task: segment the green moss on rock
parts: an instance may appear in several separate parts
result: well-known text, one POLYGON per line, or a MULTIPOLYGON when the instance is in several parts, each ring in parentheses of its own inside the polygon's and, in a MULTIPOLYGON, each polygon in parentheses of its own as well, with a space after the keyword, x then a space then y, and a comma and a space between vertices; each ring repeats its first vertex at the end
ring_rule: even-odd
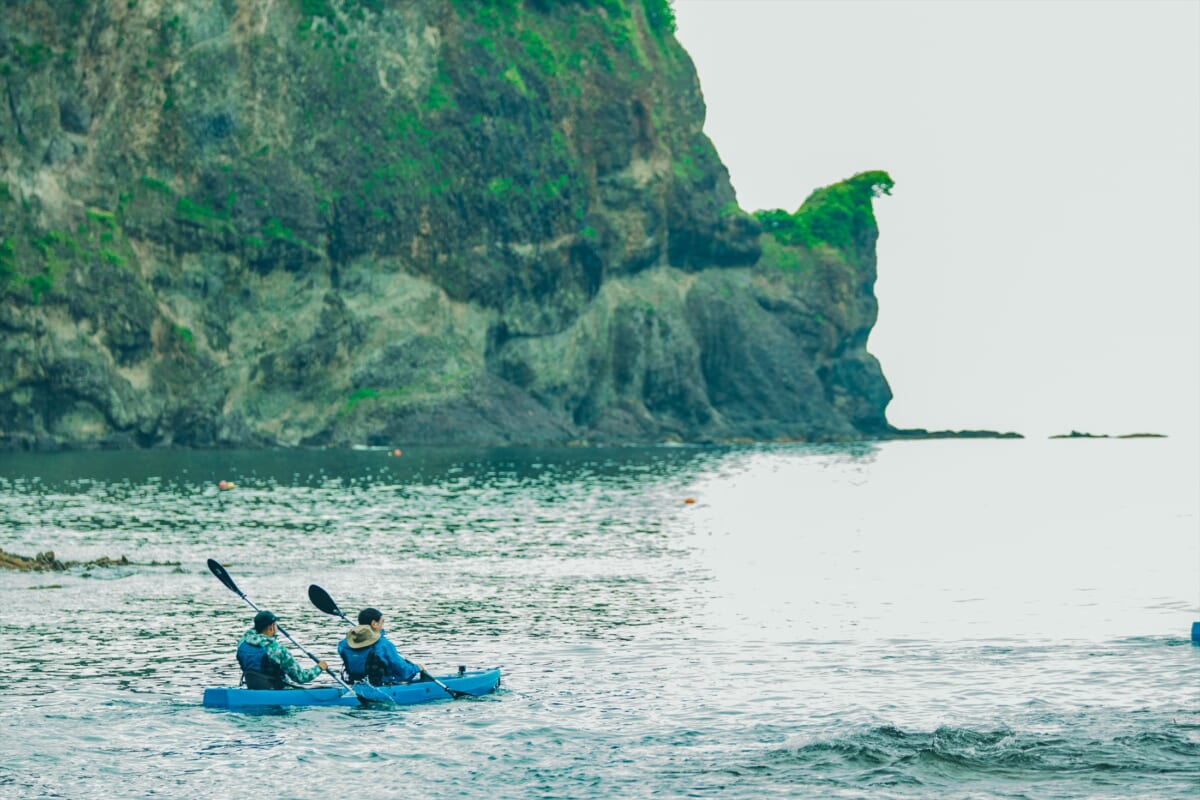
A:
POLYGON ((863 234, 876 229, 872 200, 883 195, 890 195, 894 182, 885 171, 871 171, 858 174, 844 181, 814 191, 793 215, 780 209, 755 212, 755 216, 766 233, 782 244, 812 248, 822 245, 841 250, 857 249, 860 245, 863 234))

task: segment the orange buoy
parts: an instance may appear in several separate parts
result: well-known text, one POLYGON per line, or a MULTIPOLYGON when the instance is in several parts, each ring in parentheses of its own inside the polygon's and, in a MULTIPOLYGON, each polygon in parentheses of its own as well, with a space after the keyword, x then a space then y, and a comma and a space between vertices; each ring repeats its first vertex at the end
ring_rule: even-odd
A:
POLYGON ((400 457, 402 454, 401 449, 397 448, 392 451, 391 455, 395 457, 400 457))
POLYGON ((220 480, 217 487, 221 490, 229 490, 235 488, 235 484, 232 482, 224 480, 220 480))
POLYGON ((689 497, 684 500, 685 504, 693 504, 696 502, 694 498, 693 497, 689 497))

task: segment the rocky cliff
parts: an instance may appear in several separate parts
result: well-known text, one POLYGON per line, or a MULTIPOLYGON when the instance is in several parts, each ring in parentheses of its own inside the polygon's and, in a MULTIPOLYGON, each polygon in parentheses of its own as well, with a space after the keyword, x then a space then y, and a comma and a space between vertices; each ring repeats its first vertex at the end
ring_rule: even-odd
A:
POLYGON ((0 448, 299 445, 702 441, 745 439, 844 440, 884 434, 890 391, 865 342, 875 319, 875 223, 870 200, 892 186, 885 173, 867 173, 814 193, 799 211, 749 214, 739 209, 725 169, 702 129, 705 110, 695 70, 675 38, 668 0, 215 0, 199 4, 179 0, 9 0, 0 27, 0 448))

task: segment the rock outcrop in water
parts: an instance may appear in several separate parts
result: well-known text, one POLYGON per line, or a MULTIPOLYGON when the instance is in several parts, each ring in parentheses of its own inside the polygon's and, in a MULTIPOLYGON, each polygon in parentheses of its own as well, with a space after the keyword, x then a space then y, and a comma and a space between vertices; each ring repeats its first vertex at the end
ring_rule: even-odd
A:
POLYGON ((180 570, 180 562, 132 562, 124 555, 115 558, 106 556, 85 562, 77 561, 60 561, 53 550, 39 552, 34 557, 23 556, 0 549, 0 569, 23 572, 60 572, 79 567, 83 568, 137 566, 163 567, 170 566, 180 570))
POLYGON ((307 445, 853 439, 887 434, 888 385, 864 344, 876 317, 874 196, 892 187, 886 173, 867 173, 816 192, 797 213, 746 214, 738 206, 725 169, 703 131, 704 103, 692 63, 675 39, 667 0, 512 0, 486 4, 455 0, 292 0, 270 3, 145 0, 119 4, 32 0, 5 8, 0 53, 0 448, 307 445))
POLYGON ((1081 432, 1073 430, 1068 434, 1063 434, 1051 435, 1049 439, 1086 439, 1109 438, 1125 439, 1142 438, 1168 438, 1163 434, 1143 432, 1117 435, 1113 436, 1109 434, 1095 434, 1088 432, 1081 432))
MULTIPOLYGON (((92 561, 84 562, 70 561, 64 562, 56 558, 54 551, 50 550, 38 553, 32 557, 22 556, 18 554, 10 553, 0 549, 0 569, 25 572, 64 571, 77 566, 90 567, 126 566, 133 564, 124 555, 118 558, 102 557, 92 561)), ((149 565, 159 566, 153 562, 149 565)))

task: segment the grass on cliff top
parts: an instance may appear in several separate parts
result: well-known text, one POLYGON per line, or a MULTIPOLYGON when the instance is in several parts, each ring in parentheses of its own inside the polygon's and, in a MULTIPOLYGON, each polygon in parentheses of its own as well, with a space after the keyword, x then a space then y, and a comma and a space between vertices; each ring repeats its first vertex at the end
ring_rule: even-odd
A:
MULTIPOLYGON (((480 4, 472 0, 455 0, 455 5, 465 10, 509 15, 525 9, 546 13, 553 11, 557 7, 572 6, 586 10, 601 9, 611 17, 620 18, 629 16, 628 2, 624 0, 493 0, 480 4)), ((338 21, 339 12, 353 19, 362 19, 364 10, 380 15, 385 9, 384 0, 293 0, 303 19, 322 18, 331 21, 338 21)), ((676 32, 676 19, 671 0, 632 0, 640 3, 651 30, 658 34, 676 32)))
MULTIPOLYGON (((549 13, 560 7, 575 7, 586 11, 601 10, 613 19, 622 19, 630 16, 630 3, 625 0, 492 0, 484 5, 462 0, 455 0, 456 5, 474 10, 478 7, 499 12, 503 14, 512 14, 524 9, 545 13, 549 13)), ((676 32, 676 18, 672 4, 673 0, 631 0, 640 3, 650 29, 657 34, 676 32)))
POLYGON ((781 209, 756 211, 754 215, 766 233, 770 233, 779 244, 811 248, 823 244, 839 250, 855 249, 860 232, 876 227, 872 201, 882 195, 890 195, 894 182, 886 171, 868 171, 856 175, 844 181, 814 191, 793 215, 781 209))

